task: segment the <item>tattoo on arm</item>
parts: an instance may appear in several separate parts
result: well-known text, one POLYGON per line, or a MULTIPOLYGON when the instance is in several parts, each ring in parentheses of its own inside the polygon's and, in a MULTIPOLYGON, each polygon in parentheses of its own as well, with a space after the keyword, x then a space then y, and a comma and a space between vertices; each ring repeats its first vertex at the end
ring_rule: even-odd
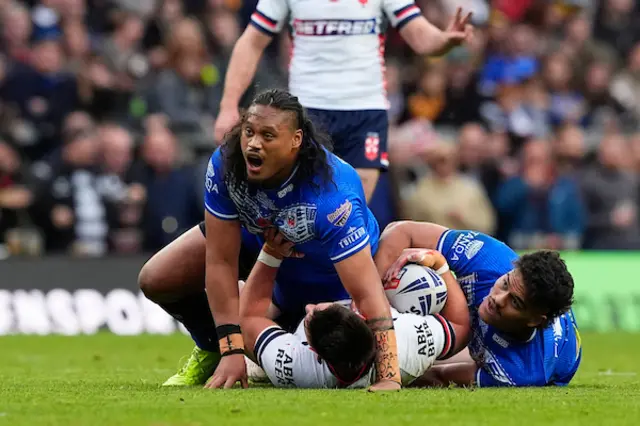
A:
POLYGON ((397 347, 395 331, 391 323, 391 326, 383 330, 378 330, 374 332, 376 343, 376 381, 385 380, 390 380, 401 384, 401 379, 399 366, 399 362, 397 354, 397 347))
POLYGON ((369 327, 375 332, 380 331, 384 331, 393 329, 393 319, 390 317, 380 317, 376 318, 373 318, 366 321, 369 327))

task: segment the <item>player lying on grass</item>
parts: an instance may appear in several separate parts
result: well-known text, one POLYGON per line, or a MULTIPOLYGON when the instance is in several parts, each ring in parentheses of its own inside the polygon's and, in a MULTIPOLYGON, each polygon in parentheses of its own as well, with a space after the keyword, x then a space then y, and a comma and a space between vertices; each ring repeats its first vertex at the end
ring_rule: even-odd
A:
MULTIPOLYGON (((274 385, 280 387, 317 388, 356 388, 370 386, 375 376, 375 335, 350 301, 306 305, 306 315, 294 333, 288 333, 269 318, 274 283, 283 254, 294 246, 272 230, 268 234, 267 241, 240 295, 241 321, 246 348, 274 385)), ((466 347, 469 331, 469 319, 465 296, 450 271, 443 271, 441 275, 448 287, 448 299, 440 315, 421 316, 413 314, 400 314, 392 309, 397 339, 399 363, 403 385, 408 385, 424 374, 433 364, 436 359, 446 359, 466 347)))
POLYGON ((381 235, 380 248, 375 258, 378 269, 385 282, 394 277, 407 262, 419 263, 436 269, 446 262, 455 274, 467 298, 470 313, 472 337, 468 347, 470 357, 458 356, 456 362, 437 366, 431 369, 421 384, 446 385, 452 382, 461 385, 474 384, 481 387, 498 386, 526 386, 567 385, 575 374, 581 362, 581 340, 571 308, 573 297, 573 279, 564 262, 556 252, 538 251, 520 257, 506 245, 491 237, 478 232, 448 229, 435 224, 406 221, 390 224, 381 235))

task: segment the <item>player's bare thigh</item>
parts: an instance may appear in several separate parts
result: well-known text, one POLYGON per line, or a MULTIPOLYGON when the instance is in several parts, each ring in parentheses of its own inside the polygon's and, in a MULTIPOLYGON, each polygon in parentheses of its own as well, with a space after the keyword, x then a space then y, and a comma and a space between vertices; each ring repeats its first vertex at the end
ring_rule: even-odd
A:
POLYGON ((363 188, 365 193, 366 201, 369 202, 372 197, 376 187, 380 174, 380 169, 368 169, 358 168, 356 170, 359 175, 362 182, 363 188))
POLYGON ((199 227, 195 226, 183 234, 148 260, 139 273, 138 284, 148 299, 158 302, 171 302, 183 295, 202 291, 205 287, 205 272, 206 240, 199 227))

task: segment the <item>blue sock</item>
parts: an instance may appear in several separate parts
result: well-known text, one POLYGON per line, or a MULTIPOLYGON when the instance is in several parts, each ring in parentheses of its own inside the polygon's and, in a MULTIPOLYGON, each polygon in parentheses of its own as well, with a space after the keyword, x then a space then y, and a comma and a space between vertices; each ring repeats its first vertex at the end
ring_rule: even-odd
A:
POLYGON ((198 347, 204 350, 212 352, 219 352, 219 346, 215 323, 211 313, 207 297, 206 292, 202 292, 186 296, 178 301, 167 303, 158 303, 161 307, 175 319, 182 323, 189 332, 192 338, 198 347))

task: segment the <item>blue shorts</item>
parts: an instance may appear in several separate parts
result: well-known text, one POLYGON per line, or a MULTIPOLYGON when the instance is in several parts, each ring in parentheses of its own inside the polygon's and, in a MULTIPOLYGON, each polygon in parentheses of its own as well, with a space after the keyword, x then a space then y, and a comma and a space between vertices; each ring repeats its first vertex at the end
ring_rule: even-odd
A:
POLYGON ((360 110, 348 111, 307 109, 310 116, 316 126, 329 133, 333 141, 334 147, 333 153, 357 169, 384 169, 388 168, 387 145, 389 124, 387 110, 360 110))

